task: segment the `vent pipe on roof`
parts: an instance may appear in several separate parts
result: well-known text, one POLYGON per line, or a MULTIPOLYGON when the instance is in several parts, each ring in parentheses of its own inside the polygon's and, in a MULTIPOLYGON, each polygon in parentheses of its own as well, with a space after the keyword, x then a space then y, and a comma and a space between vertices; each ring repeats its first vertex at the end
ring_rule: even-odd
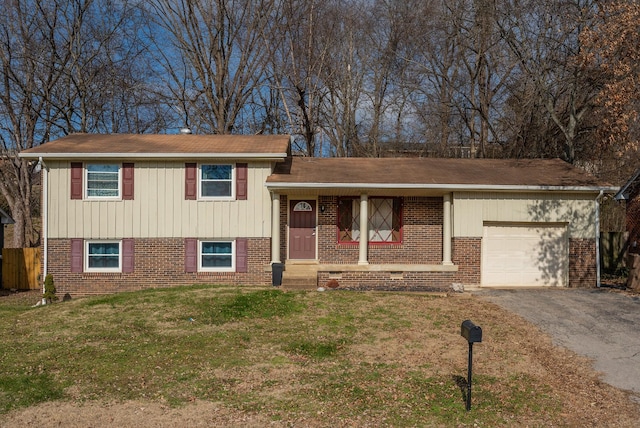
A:
POLYGON ((187 127, 184 127, 180 129, 180 134, 187 135, 192 133, 191 129, 187 127))

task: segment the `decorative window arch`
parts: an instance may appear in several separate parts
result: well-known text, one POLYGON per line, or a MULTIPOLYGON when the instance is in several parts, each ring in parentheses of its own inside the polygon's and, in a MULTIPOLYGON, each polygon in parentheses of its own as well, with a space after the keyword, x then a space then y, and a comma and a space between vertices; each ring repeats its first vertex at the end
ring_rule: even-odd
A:
POLYGON ((296 212, 310 212, 313 210, 311 204, 305 201, 300 201, 294 206, 293 211, 296 212))

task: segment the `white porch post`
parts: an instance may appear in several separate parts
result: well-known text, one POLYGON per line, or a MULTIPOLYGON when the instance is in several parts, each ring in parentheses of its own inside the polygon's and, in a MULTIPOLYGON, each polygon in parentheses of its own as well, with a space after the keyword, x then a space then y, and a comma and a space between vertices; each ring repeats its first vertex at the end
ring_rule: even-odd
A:
POLYGON ((272 193, 272 208, 271 245, 271 263, 281 263, 280 256, 280 195, 276 193, 272 193))
POLYGON ((443 257, 442 265, 453 265, 451 258, 452 250, 452 236, 451 213, 451 195, 452 194, 448 193, 443 196, 443 253, 443 257))
POLYGON ((359 258, 358 265, 368 265, 368 195, 362 193, 360 201, 360 228, 359 251, 359 258))

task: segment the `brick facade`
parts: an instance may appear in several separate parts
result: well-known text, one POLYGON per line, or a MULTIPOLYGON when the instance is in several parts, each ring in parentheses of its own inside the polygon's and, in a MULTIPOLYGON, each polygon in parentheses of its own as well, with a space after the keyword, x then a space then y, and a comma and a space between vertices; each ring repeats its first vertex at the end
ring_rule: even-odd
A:
MULTIPOLYGON (((407 264, 440 264, 442 260, 442 212, 443 202, 441 197, 406 197, 403 204, 402 215, 402 244, 370 244, 368 248, 368 261, 372 264, 402 263, 407 264)), ((321 264, 358 264, 359 252, 358 243, 338 243, 337 214, 338 198, 334 196, 321 196, 318 201, 319 207, 325 207, 324 213, 319 208, 317 229, 318 243, 318 259, 321 264)))
POLYGON ((147 239, 135 239, 134 244, 135 257, 133 273, 71 273, 71 241, 67 239, 49 239, 48 244, 48 273, 53 274, 58 294, 84 295, 103 294, 125 291, 133 291, 143 289, 207 283, 211 284, 262 285, 271 283, 271 272, 264 269, 270 263, 270 238, 249 238, 248 243, 248 272, 244 273, 225 272, 221 273, 205 272, 185 273, 185 253, 184 238, 149 238, 147 239))
MULTIPOLYGON (((350 272, 346 271, 338 273, 324 272, 319 272, 318 279, 318 286, 325 286, 329 280, 338 276, 337 280, 341 288, 361 290, 370 289, 401 291, 402 290, 421 291, 448 290, 452 283, 461 283, 465 285, 480 285, 481 255, 481 238, 457 238, 453 240, 452 251, 453 263, 458 266, 458 272, 391 272, 387 271, 377 272, 350 272)), ((414 264, 441 264, 441 255, 439 261, 419 262, 414 264)), ((402 261, 397 263, 412 264, 407 261, 402 261)), ((441 239, 436 241, 441 245, 441 239)), ((391 261, 383 263, 396 263, 391 261)))
POLYGON ((452 260, 454 264, 458 266, 458 271, 456 274, 454 282, 461 283, 465 285, 479 285, 481 281, 481 266, 482 238, 478 237, 467 237, 463 238, 454 238, 452 244, 452 260))
MULTIPOLYGON (((402 216, 402 244, 370 244, 368 248, 368 260, 370 264, 395 264, 438 265, 442 264, 442 251, 443 199, 439 197, 405 197, 403 201, 402 216)), ((342 289, 354 289, 358 290, 369 289, 426 291, 447 289, 452 283, 457 281, 458 272, 428 272, 352 271, 343 271, 338 274, 329 272, 318 272, 318 285, 322 286, 335 276, 342 289)), ((357 264, 359 256, 359 243, 338 243, 337 216, 338 198, 334 196, 321 196, 317 202, 320 207, 324 206, 324 212, 320 209, 318 215, 318 259, 321 264, 357 264)))
MULTIPOLYGON (((271 259, 270 238, 251 238, 248 242, 248 273, 185 273, 185 257, 184 238, 135 239, 135 268, 133 273, 70 273, 71 253, 69 239, 48 239, 48 272, 53 274, 59 293, 77 295, 99 294, 202 283, 244 285, 271 285, 271 272, 267 267, 271 259)), ((324 285, 334 277, 342 289, 417 290, 446 290, 454 283, 461 283, 468 286, 481 284, 481 265, 482 237, 459 237, 452 240, 452 261, 458 271, 405 272, 344 270, 339 272, 319 271, 318 286, 324 285)), ((441 265, 442 261, 442 197, 406 197, 403 203, 403 217, 402 244, 369 245, 369 264, 441 265)), ((338 244, 337 217, 338 197, 321 195, 318 199, 318 258, 320 264, 357 264, 359 255, 358 244, 338 244)), ((570 239, 569 287, 594 287, 596 282, 595 239, 570 239)), ((280 195, 281 261, 286 261, 287 239, 288 197, 280 195)))
POLYGON ((597 284, 596 255, 596 244, 595 239, 569 239, 569 288, 594 288, 597 284))
POLYGON ((628 252, 634 254, 640 253, 640 197, 637 184, 635 185, 630 192, 629 198, 626 202, 626 229, 629 234, 628 240, 629 244, 628 248, 628 252))

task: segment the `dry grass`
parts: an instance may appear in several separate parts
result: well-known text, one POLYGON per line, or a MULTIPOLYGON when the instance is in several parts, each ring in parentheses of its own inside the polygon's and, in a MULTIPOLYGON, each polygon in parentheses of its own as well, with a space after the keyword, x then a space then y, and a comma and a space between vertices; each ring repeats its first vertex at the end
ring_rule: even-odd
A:
POLYGON ((640 413, 627 394, 601 382, 588 360, 552 346, 550 339, 522 319, 472 295, 433 296, 428 294, 324 292, 281 293, 272 289, 242 290, 231 288, 192 287, 78 300, 35 309, 19 308, 19 296, 0 297, 0 334, 11 339, 1 344, 0 401, 17 392, 2 387, 3 381, 21 373, 37 379, 48 379, 48 387, 60 397, 16 405, 0 419, 1 426, 183 426, 555 426, 636 426, 640 413), (483 327, 483 342, 474 346, 473 408, 469 413, 463 409, 467 362, 467 343, 460 336, 460 322, 469 318, 483 327))

